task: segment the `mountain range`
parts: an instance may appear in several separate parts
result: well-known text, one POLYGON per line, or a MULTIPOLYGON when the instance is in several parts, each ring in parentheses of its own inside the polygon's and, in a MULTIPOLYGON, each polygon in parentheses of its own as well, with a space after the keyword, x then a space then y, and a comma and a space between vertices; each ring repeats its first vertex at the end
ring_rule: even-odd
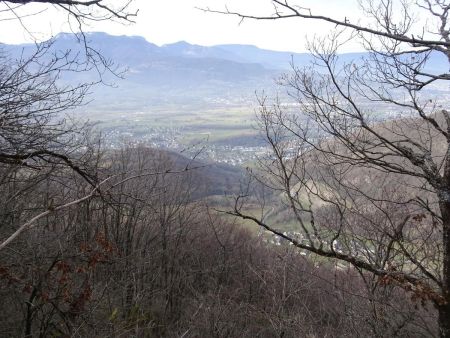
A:
MULTIPOLYGON (((228 44, 208 47, 190 44, 184 41, 158 46, 138 36, 114 36, 99 32, 85 34, 89 45, 109 60, 113 60, 120 69, 127 69, 124 80, 109 78, 116 84, 115 88, 107 87, 99 87, 94 91, 93 102, 98 104, 113 103, 120 109, 158 104, 180 104, 222 102, 240 102, 254 99, 254 93, 264 91, 271 93, 276 91, 274 80, 282 73, 290 70, 292 62, 298 67, 308 65, 312 60, 312 56, 307 53, 281 52, 262 49, 249 45, 228 44)), ((79 42, 73 34, 61 33, 55 37, 52 50, 68 50, 83 55, 83 44, 79 42)), ((445 58, 438 55, 432 55, 429 64, 430 70, 447 72, 448 64, 445 58)), ((25 52, 34 50, 34 45, 26 44, 24 45, 2 45, 4 49, 17 57, 25 52)), ((340 54, 341 63, 360 59, 365 53, 340 54)), ((87 80, 97 74, 71 74, 65 81, 87 80)))

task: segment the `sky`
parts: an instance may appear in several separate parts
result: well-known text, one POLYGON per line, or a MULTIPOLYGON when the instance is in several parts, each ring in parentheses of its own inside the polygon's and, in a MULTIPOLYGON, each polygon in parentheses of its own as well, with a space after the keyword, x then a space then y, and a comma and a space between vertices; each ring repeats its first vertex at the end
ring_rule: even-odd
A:
MULTIPOLYGON (((207 46, 230 43, 255 45, 261 48, 299 52, 306 51, 306 41, 315 36, 323 36, 335 30, 334 25, 312 20, 291 19, 272 21, 264 21, 246 20, 242 23, 238 17, 210 13, 206 13, 197 8, 208 8, 220 10, 228 9, 234 11, 251 14, 272 14, 274 11, 270 0, 134 0, 133 9, 140 9, 135 23, 125 25, 115 22, 101 22, 91 23, 83 29, 87 31, 102 31, 115 35, 137 35, 145 37, 149 41, 159 45, 181 41, 207 46)), ((62 31, 69 31, 67 16, 51 7, 43 5, 28 4, 19 10, 21 14, 38 13, 38 14, 22 18, 22 24, 16 20, 0 20, 0 41, 4 43, 17 43, 30 42, 33 38, 44 40, 62 31)), ((357 0, 301 0, 302 7, 312 8, 313 13, 330 14, 340 19, 349 18, 357 12, 357 0)), ((362 50, 359 45, 350 43, 344 48, 346 52, 362 50)), ((116 3, 122 0, 109 0, 116 3)))

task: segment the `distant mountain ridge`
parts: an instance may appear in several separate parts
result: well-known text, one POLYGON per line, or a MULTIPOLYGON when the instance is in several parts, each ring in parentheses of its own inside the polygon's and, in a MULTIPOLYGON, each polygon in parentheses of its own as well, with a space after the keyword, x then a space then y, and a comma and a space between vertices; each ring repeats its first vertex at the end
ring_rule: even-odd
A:
MULTIPOLYGON (((109 57, 114 57, 115 60, 127 61, 127 63, 140 62, 157 57, 165 57, 206 58, 221 59, 241 63, 248 63, 259 64, 268 69, 281 70, 290 69, 292 61, 298 66, 302 66, 311 61, 312 57, 310 53, 299 53, 287 51, 277 51, 260 48, 252 45, 236 44, 227 44, 211 46, 203 46, 189 43, 185 41, 181 41, 160 46, 148 41, 143 37, 139 36, 129 36, 125 35, 117 36, 102 32, 90 32, 86 34, 88 42, 102 53, 109 57)), ((60 49, 72 48, 78 43, 72 33, 61 33, 54 37, 56 47, 60 49)), ((433 68, 447 67, 445 57, 440 57, 436 55, 432 55, 430 62, 433 68)), ((340 54, 340 57, 347 62, 358 58, 368 54, 361 51, 361 53, 346 53, 340 54)), ((0 45, 7 46, 10 48, 20 48, 34 46, 34 44, 4 45, 0 43, 0 45)))
MULTIPOLYGON (((125 101, 132 101, 134 106, 144 106, 154 102, 167 103, 205 103, 221 99, 226 101, 254 99, 255 91, 275 91, 274 79, 291 68, 291 62, 300 67, 307 65, 312 61, 312 56, 307 53, 280 52, 262 49, 254 46, 230 44, 207 47, 188 43, 184 41, 158 46, 139 36, 114 36, 106 33, 95 32, 86 34, 89 45, 105 57, 128 69, 125 80, 116 81, 123 99, 117 104, 123 105, 125 101)), ((83 46, 71 33, 61 33, 54 38, 53 50, 71 50, 74 54, 82 50, 83 46)), ((435 71, 448 72, 447 60, 439 55, 432 55, 430 62, 431 68, 435 71)), ((34 50, 34 44, 0 46, 18 57, 24 50, 34 50)), ((95 91, 96 102, 102 103, 105 95, 110 97, 113 89, 103 88, 95 91)), ((339 55, 343 63, 363 57, 365 53, 350 53, 339 55)), ((89 76, 85 74, 71 74, 67 81, 86 80, 89 76)))

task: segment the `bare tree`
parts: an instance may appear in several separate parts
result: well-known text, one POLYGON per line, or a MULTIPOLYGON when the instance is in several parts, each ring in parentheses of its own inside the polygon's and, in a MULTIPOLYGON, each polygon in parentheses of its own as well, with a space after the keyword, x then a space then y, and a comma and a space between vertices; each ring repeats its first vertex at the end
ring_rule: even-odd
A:
MULTIPOLYGON (((52 6, 65 12, 70 18, 75 19, 79 26, 78 28, 82 28, 87 21, 98 21, 113 20, 126 21, 130 22, 137 15, 137 11, 132 11, 130 8, 133 1, 131 0, 116 1, 106 0, 1 0, 0 4, 3 7, 1 13, 3 14, 7 13, 7 19, 15 18, 19 20, 22 18, 20 10, 24 8, 23 7, 33 3, 38 4, 42 4, 52 6)), ((40 13, 29 12, 25 15, 36 15, 40 13)))
POLYGON ((308 46, 315 59, 310 66, 300 69, 294 66, 292 74, 286 75, 280 80, 299 107, 295 110, 277 101, 271 104, 261 97, 259 123, 271 150, 270 155, 260 159, 259 170, 252 171, 252 177, 270 189, 278 192, 278 196, 290 211, 292 220, 297 224, 297 232, 284 232, 270 222, 270 211, 264 210, 259 217, 245 211, 246 193, 238 197, 232 214, 250 220, 299 248, 353 267, 363 275, 368 273, 375 276, 377 285, 396 285, 408 290, 417 302, 431 302, 439 312, 440 337, 450 337, 450 159, 448 155, 450 140, 450 117, 448 111, 448 70, 437 70, 431 64, 437 57, 450 62, 449 17, 450 2, 441 0, 399 1, 387 0, 359 2, 366 20, 352 22, 347 18, 326 17, 293 1, 273 1, 274 13, 260 16, 230 11, 213 11, 238 16, 242 19, 279 20, 290 18, 328 22, 332 31, 329 37, 312 41, 308 46), (350 39, 360 41, 367 53, 359 59, 346 63, 340 60, 339 48, 350 39))
MULTIPOLYGON (((120 75, 111 61, 106 59, 97 51, 91 47, 83 31, 85 25, 88 21, 115 20, 122 22, 131 22, 131 18, 136 14, 128 10, 132 1, 112 2, 100 1, 0 1, 0 20, 17 20, 27 32, 26 22, 21 20, 28 15, 42 16, 43 12, 35 12, 29 9, 31 3, 40 3, 44 6, 54 6, 64 11, 69 23, 77 22, 75 32, 84 55, 76 45, 72 50, 58 50, 53 40, 36 44, 35 48, 24 48, 20 55, 14 55, 6 48, 2 47, 0 57, 0 160, 2 175, 1 185, 9 186, 12 192, 7 194, 4 217, 0 222, 8 224, 7 216, 20 212, 15 208, 9 209, 43 181, 54 174, 58 176, 61 169, 68 168, 90 185, 92 192, 98 193, 97 165, 99 156, 99 141, 92 137, 88 124, 74 121, 67 113, 83 104, 92 86, 102 81, 102 75, 105 70, 120 75), (70 74, 91 71, 97 71, 98 78, 88 82, 75 82, 65 81, 70 74)), ((5 245, 29 225, 15 229, 7 227, 2 229, 2 235, 5 245)), ((34 215, 30 214, 29 223, 41 214, 51 212, 69 202, 65 201, 61 206, 49 205, 48 209, 34 215)), ((87 192, 86 196, 94 195, 87 192)), ((28 223, 22 219, 24 225, 28 223)))

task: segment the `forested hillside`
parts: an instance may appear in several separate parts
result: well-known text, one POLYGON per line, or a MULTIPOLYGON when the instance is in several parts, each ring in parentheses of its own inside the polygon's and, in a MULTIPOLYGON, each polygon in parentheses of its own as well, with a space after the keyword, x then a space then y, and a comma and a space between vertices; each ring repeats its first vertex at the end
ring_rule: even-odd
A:
POLYGON ((308 41, 309 53, 292 55, 289 71, 283 64, 291 53, 263 50, 253 46, 232 44, 207 47, 180 42, 159 47, 140 38, 86 32, 86 28, 99 23, 133 24, 139 9, 132 7, 139 1, 0 0, 0 25, 14 20, 36 42, 28 21, 56 12, 73 31, 40 43, 0 46, 0 337, 450 337, 450 122, 448 92, 450 50, 449 3, 443 0, 403 1, 359 1, 361 20, 320 15, 291 1, 268 0, 273 12, 201 8, 203 15, 232 16, 242 21, 275 22, 287 19, 331 25, 329 35, 308 41), (340 47, 357 39, 364 53, 340 53, 340 47), (269 91, 248 95, 267 85, 269 91))

